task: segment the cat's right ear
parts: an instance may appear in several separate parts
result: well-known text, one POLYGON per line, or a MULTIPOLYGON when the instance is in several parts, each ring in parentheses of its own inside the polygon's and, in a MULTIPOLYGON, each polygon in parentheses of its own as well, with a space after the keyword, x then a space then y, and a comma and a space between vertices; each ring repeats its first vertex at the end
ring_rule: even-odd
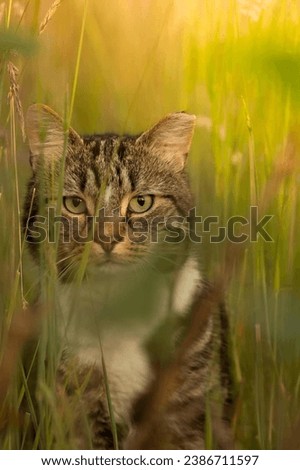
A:
POLYGON ((26 132, 31 153, 30 160, 31 165, 34 171, 36 170, 38 163, 41 158, 46 162, 59 161, 67 150, 69 146, 82 145, 82 139, 72 128, 66 129, 63 120, 50 108, 42 104, 34 104, 29 107, 26 116, 26 132))

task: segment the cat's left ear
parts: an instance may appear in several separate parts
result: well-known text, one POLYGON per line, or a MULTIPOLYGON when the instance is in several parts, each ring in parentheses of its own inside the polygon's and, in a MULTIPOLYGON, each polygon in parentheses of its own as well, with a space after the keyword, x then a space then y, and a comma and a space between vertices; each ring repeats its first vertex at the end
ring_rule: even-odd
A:
POLYGON ((181 112, 173 113, 168 115, 149 130, 145 132, 137 139, 137 143, 140 143, 149 147, 151 152, 163 159, 167 164, 172 165, 175 171, 181 171, 184 167, 191 144, 195 125, 196 116, 181 112))
POLYGON ((52 109, 45 105, 41 104, 34 104, 29 107, 26 116, 26 132, 30 149, 31 155, 30 161, 33 169, 35 171, 40 160, 43 159, 46 163, 60 160, 63 156, 63 154, 75 145, 82 145, 82 141, 80 137, 72 128, 66 129, 63 121, 52 109))

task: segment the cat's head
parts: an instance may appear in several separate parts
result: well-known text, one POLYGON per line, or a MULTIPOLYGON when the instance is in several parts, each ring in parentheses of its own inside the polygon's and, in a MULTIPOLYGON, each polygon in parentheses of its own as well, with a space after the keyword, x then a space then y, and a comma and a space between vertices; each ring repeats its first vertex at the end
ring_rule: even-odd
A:
POLYGON ((38 104, 28 108, 26 124, 33 175, 28 188, 24 220, 27 225, 26 231, 33 253, 37 254, 40 244, 55 242, 54 238, 49 239, 49 233, 54 233, 53 225, 58 227, 57 260, 58 273, 67 280, 85 258, 89 266, 101 269, 115 267, 146 266, 152 262, 154 256, 161 260, 168 260, 176 264, 176 257, 186 240, 186 218, 193 203, 185 166, 194 130, 195 116, 180 112, 168 115, 147 131, 138 136, 100 135, 81 137, 71 128, 67 129, 62 119, 48 107, 38 104), (47 219, 47 230, 38 230, 37 226, 41 227, 42 217, 47 219))

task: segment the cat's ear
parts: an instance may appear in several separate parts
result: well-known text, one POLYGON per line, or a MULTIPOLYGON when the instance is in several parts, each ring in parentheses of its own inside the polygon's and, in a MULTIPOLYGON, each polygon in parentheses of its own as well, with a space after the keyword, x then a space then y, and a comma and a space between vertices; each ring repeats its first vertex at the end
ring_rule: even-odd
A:
POLYGON ((163 159, 175 169, 175 171, 181 171, 185 164, 188 153, 190 149, 192 139, 196 120, 196 116, 181 112, 173 113, 168 115, 149 130, 143 133, 137 140, 137 142, 147 146, 150 148, 151 152, 163 159))
POLYGON ((82 145, 82 141, 79 135, 74 130, 70 128, 66 130, 63 120, 50 108, 42 104, 34 104, 29 107, 26 116, 26 132, 31 154, 30 162, 34 171, 41 156, 46 161, 56 161, 62 158, 63 154, 67 151, 69 146, 73 146, 77 144, 82 145))

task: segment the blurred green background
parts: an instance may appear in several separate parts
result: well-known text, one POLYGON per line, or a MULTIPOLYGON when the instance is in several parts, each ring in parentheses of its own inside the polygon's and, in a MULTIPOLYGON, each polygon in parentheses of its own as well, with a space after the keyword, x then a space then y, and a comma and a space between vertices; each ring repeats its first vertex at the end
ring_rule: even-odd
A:
MULTIPOLYGON (((0 45, 1 59, 0 82, 1 112, 0 195, 1 232, 0 236, 2 340, 13 313, 24 298, 30 302, 35 273, 27 257, 20 266, 21 239, 19 226, 19 212, 27 177, 30 173, 27 148, 22 139, 17 112, 8 98, 10 82, 6 67, 10 60, 19 70, 19 98, 24 110, 33 102, 44 102, 61 114, 70 116, 72 126, 80 133, 106 132, 133 133, 141 132, 169 112, 184 110, 197 115, 197 126, 189 162, 189 169, 200 215, 218 215, 224 223, 230 215, 249 215, 249 206, 260 202, 261 216, 266 213, 274 215, 268 229, 274 241, 266 244, 262 239, 245 247, 227 293, 230 314, 234 372, 237 384, 238 403, 234 419, 234 430, 238 448, 267 448, 300 447, 293 430, 300 419, 300 337, 300 252, 299 215, 300 20, 300 2, 296 0, 117 0, 66 0, 54 3, 51 16, 40 34, 39 29, 53 2, 44 0, 7 1, 0 3, 0 45)), ((225 244, 211 244, 206 237, 198 250, 204 274, 212 278, 225 256, 225 244)), ((11 422, 2 446, 9 449, 22 441, 15 426, 11 422)), ((10 406, 15 409, 21 398, 18 391, 10 391, 10 406)), ((18 93, 15 89, 14 99, 18 105, 18 93)))

